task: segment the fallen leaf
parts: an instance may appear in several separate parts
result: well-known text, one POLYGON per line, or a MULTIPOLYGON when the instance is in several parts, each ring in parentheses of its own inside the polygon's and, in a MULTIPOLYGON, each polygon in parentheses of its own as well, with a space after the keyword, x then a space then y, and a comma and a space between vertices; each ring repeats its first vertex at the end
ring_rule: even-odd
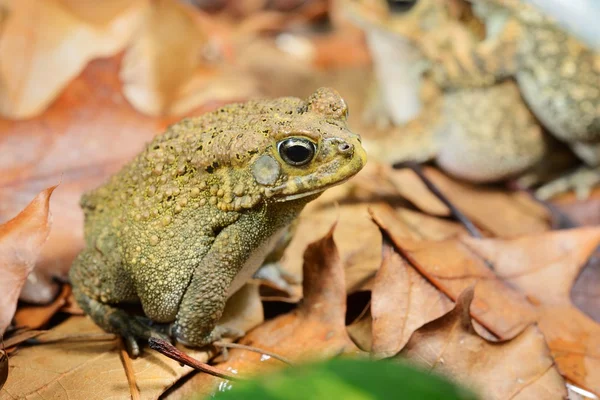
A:
POLYGON ((71 294, 71 286, 64 284, 59 296, 50 304, 41 306, 32 306, 30 305, 20 306, 17 310, 14 317, 15 325, 21 327, 27 327, 31 329, 38 329, 46 325, 51 318, 67 303, 67 300, 71 294))
POLYGON ((369 309, 363 316, 358 318, 346 327, 349 335, 357 346, 362 350, 366 352, 371 352, 372 346, 372 317, 369 309))
POLYGON ((155 116, 168 115, 182 115, 212 101, 220 101, 229 102, 246 98, 257 93, 255 83, 241 71, 234 71, 228 68, 224 58, 225 51, 211 32, 222 30, 207 18, 202 18, 201 12, 185 5, 176 0, 157 0, 147 13, 140 30, 125 54, 120 75, 123 82, 123 93, 135 108, 146 114, 155 116), (215 53, 212 60, 202 55, 209 52, 215 53))
POLYGON ((468 233, 461 224, 443 219, 434 217, 402 207, 394 209, 388 203, 377 203, 369 207, 369 213, 372 219, 376 221, 391 221, 385 224, 390 230, 396 238, 404 237, 412 239, 434 240, 439 241, 456 237, 468 233))
POLYGON ((476 294, 472 309, 474 319, 499 338, 508 339, 516 336, 536 319, 535 307, 527 301, 524 295, 504 284, 489 268, 482 259, 475 254, 464 244, 457 239, 450 239, 438 241, 412 239, 396 229, 397 223, 394 219, 390 218, 385 219, 375 218, 375 222, 388 234, 398 250, 410 263, 415 269, 444 294, 454 301, 458 298, 459 294, 468 287, 476 284, 476 294))
POLYGON ((472 325, 469 310, 474 293, 473 287, 464 291, 459 297, 453 310, 441 317, 423 326, 415 332, 403 350, 398 354, 397 358, 411 360, 434 372, 441 373, 451 377, 480 393, 484 399, 564 399, 567 393, 564 381, 558 372, 542 335, 533 324, 512 340, 504 342, 488 342, 477 334, 472 325))
MULTIPOLYGON (((426 167, 424 171, 426 175, 455 206, 478 226, 498 237, 512 237, 548 231, 550 227, 550 216, 548 211, 524 192, 516 192, 512 193, 501 189, 496 189, 459 182, 448 177, 435 168, 426 167)), ((422 210, 435 216, 449 216, 449 210, 425 188, 412 171, 406 170, 390 171, 390 178, 396 186, 399 193, 411 201, 422 210)))
POLYGON ((368 203, 346 204, 337 207, 328 200, 324 199, 306 209, 300 216, 296 231, 281 260, 284 269, 295 276, 301 276, 302 256, 309 244, 325 234, 335 220, 338 220, 337 227, 333 233, 342 265, 345 271, 346 285, 349 293, 355 292, 373 276, 381 263, 381 235, 378 228, 370 219, 368 213, 368 203), (356 241, 359 236, 361 241, 356 241))
POLYGON ((384 256, 382 264, 375 278, 372 290, 371 311, 373 320, 372 325, 372 353, 377 358, 386 358, 397 354, 409 340, 415 330, 427 323, 442 316, 452 309, 452 301, 438 290, 414 269, 387 244, 384 248, 384 256))
POLYGON ((10 118, 28 118, 40 114, 61 92, 69 82, 82 71, 88 62, 94 58, 114 55, 123 49, 129 41, 132 34, 138 27, 140 19, 147 4, 147 0, 130 1, 130 6, 114 18, 109 25, 102 27, 94 26, 81 19, 58 1, 52 0, 39 1, 33 0, 20 0, 9 3, 9 15, 3 25, 3 30, 0 39, 0 85, 3 89, 0 93, 0 114, 10 118))
POLYGON ((0 226, 0 290, 3 294, 0 298, 0 335, 5 331, 14 315, 21 290, 28 276, 34 267, 42 246, 47 240, 52 222, 52 218, 49 208, 50 197, 56 186, 52 186, 38 194, 25 209, 12 219, 0 226))
MULTIPOLYGON (((129 398, 129 384, 120 357, 118 340, 88 340, 61 341, 22 348, 10 359, 11 365, 10 375, 6 384, 0 391, 0 400, 23 398, 34 395, 40 397, 54 398, 63 396, 69 392, 88 399, 129 398)), ((146 347, 140 356, 131 362, 142 398, 155 399, 178 380, 192 371, 189 367, 180 366, 178 362, 165 357, 146 347)), ((255 317, 262 314, 262 309, 256 288, 246 288, 237 292, 228 302, 225 314, 228 319, 224 323, 228 326, 249 330, 263 319, 255 317)), ((73 316, 43 336, 49 341, 53 336, 78 335, 104 332, 88 318, 73 316)), ((207 363, 210 356, 209 352, 184 348, 193 357, 207 363)))
POLYGON ((570 290, 578 274, 592 253, 600 243, 600 228, 594 227, 559 231, 503 241, 490 239, 480 240, 466 238, 462 239, 472 250, 492 263, 499 278, 523 292, 537 307, 537 319, 539 327, 545 336, 554 358, 561 373, 571 382, 600 396, 600 325, 574 307, 570 299, 570 290))
MULTIPOLYGON (((339 354, 360 352, 347 333, 345 325, 346 303, 346 294, 344 280, 344 272, 334 238, 334 224, 323 238, 309 245, 304 255, 304 280, 303 285, 304 299, 300 306, 291 312, 267 321, 247 334, 239 343, 268 351, 284 357, 294 362, 315 359, 326 359, 339 354)), ((230 349, 228 360, 215 367, 245 376, 262 373, 282 366, 281 361, 245 350, 230 349)), ((192 394, 201 397, 209 395, 216 390, 227 390, 234 384, 206 374, 197 374, 176 391, 170 394, 169 398, 188 398, 192 394)))

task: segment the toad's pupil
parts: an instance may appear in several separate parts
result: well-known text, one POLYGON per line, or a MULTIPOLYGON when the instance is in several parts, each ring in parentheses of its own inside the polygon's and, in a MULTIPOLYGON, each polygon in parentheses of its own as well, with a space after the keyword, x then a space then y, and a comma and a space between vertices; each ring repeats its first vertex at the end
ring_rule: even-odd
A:
POLYGON ((396 13, 400 13, 409 11, 411 8, 415 6, 418 1, 419 0, 387 0, 388 5, 391 11, 396 13))
POLYGON ((311 155, 311 151, 307 147, 300 145, 292 145, 294 146, 287 147, 285 151, 288 158, 295 163, 300 163, 304 162, 309 159, 310 159, 311 155))

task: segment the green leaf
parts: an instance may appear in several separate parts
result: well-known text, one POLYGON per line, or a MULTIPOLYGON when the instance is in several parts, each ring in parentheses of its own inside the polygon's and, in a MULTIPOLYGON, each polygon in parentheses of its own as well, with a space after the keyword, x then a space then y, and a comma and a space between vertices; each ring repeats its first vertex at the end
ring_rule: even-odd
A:
POLYGON ((408 399, 431 400, 435 399, 454 400, 468 400, 477 398, 473 394, 443 378, 401 363, 389 361, 374 361, 354 359, 333 359, 326 362, 293 367, 246 382, 235 382, 231 390, 218 392, 214 398, 218 400, 252 399, 271 400, 339 399, 350 400, 395 399, 408 399))

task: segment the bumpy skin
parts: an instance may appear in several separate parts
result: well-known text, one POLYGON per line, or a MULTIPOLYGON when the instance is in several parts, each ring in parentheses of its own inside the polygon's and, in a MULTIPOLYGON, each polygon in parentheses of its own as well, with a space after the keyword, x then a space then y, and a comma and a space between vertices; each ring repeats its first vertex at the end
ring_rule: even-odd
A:
MULTIPOLYGON (((416 154, 429 154, 434 156, 441 167, 456 176, 474 182, 488 182, 502 180, 522 172, 534 165, 543 157, 546 147, 541 128, 523 100, 514 81, 497 82, 494 75, 481 72, 488 60, 483 58, 476 64, 469 58, 482 41, 485 27, 460 1, 448 0, 419 0, 411 7, 394 9, 385 1, 349 1, 350 14, 369 22, 374 29, 385 29, 412 43, 421 51, 423 58, 430 63, 425 83, 434 82, 442 92, 441 99, 440 116, 436 119, 426 116, 429 126, 421 127, 420 142, 406 139, 415 137, 411 125, 393 135, 388 141, 405 144, 410 143, 413 147, 410 152, 388 144, 367 143, 376 149, 374 153, 389 161, 401 161, 416 154), (418 147, 426 148, 426 151, 413 149, 418 147)), ((515 47, 507 46, 496 50, 512 56, 515 47)), ((513 68, 510 63, 504 68, 513 68)))
POLYGON ((197 118, 184 120, 172 126, 148 145, 145 150, 104 185, 82 197, 81 204, 85 214, 86 247, 75 260, 70 275, 76 299, 87 314, 105 330, 121 334, 126 338, 134 355, 139 352, 136 339, 145 339, 152 335, 151 323, 171 324, 170 331, 178 341, 194 346, 207 344, 228 333, 217 325, 226 301, 262 263, 266 254, 305 205, 326 189, 351 177, 363 167, 367 159, 358 137, 346 128, 346 104, 334 90, 321 88, 305 101, 295 98, 255 101, 227 106, 197 118), (316 153, 308 164, 300 166, 289 165, 280 154, 279 144, 289 138, 305 138, 316 145, 316 153), (131 317, 120 308, 119 303, 140 302, 148 320, 131 317))
POLYGON ((479 76, 486 75, 493 79, 502 79, 508 75, 516 77, 524 97, 535 113, 554 135, 567 142, 579 142, 596 143, 600 142, 600 54, 562 29, 552 20, 532 7, 517 0, 471 0, 477 13, 489 23, 496 23, 500 27, 480 46, 471 55, 471 61, 480 66, 479 76), (508 49, 501 52, 497 49, 508 49), (480 62, 485 58, 488 62, 480 62))
POLYGON ((551 19, 520 0, 471 0, 475 11, 489 25, 495 27, 485 40, 473 49, 459 50, 461 57, 445 55, 439 57, 435 74, 438 82, 448 87, 465 86, 486 87, 509 77, 514 77, 518 83, 520 91, 533 113, 554 136, 570 145, 574 152, 587 166, 541 187, 536 193, 542 199, 574 188, 580 197, 586 197, 592 187, 600 182, 600 54, 564 30, 551 19), (477 67, 465 74, 465 65, 477 67))

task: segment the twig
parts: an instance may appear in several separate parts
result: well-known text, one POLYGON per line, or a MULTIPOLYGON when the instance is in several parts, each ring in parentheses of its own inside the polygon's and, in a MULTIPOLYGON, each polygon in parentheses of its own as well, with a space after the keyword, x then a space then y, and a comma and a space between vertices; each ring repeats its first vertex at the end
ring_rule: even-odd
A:
POLYGON ((393 169, 398 169, 409 168, 417 175, 430 191, 443 203, 448 207, 452 216, 463 225, 470 235, 476 238, 483 238, 483 236, 477 227, 459 210, 448 199, 435 185, 423 172, 419 164, 413 161, 409 161, 407 162, 401 162, 393 165, 393 169))
POLYGON ((193 358, 179 350, 165 340, 151 337, 148 341, 149 347, 174 360, 198 370, 217 377, 233 381, 241 381, 243 378, 201 362, 193 358))
POLYGON ((6 348, 10 348, 19 344, 25 342, 45 333, 49 331, 41 330, 25 330, 14 335, 4 341, 4 345, 6 348))
POLYGON ((140 400, 141 396, 139 388, 137 385, 134 371, 131 358, 129 356, 122 338, 119 338, 119 350, 120 356, 126 375, 132 400, 140 400))
POLYGON ((232 343, 216 341, 216 342, 211 343, 215 346, 225 348, 234 348, 241 349, 265 355, 278 360, 289 365, 294 365, 291 361, 283 357, 272 352, 268 351, 255 347, 241 344, 237 343, 232 343))

